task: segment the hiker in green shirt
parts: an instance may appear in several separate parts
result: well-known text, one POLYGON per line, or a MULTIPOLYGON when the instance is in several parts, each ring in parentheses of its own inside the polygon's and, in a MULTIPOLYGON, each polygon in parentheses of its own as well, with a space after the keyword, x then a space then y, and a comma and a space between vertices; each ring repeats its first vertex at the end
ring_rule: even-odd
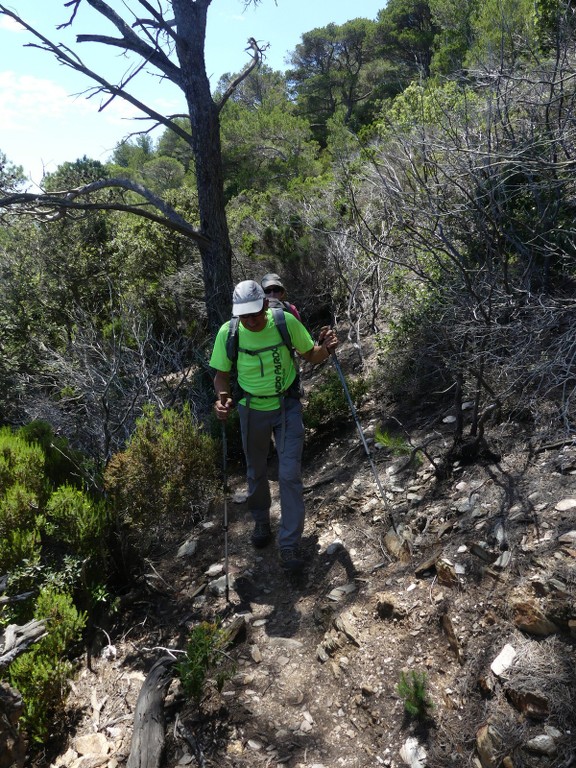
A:
MULTIPOLYGON (((271 497, 267 471, 267 458, 272 432, 278 452, 281 517, 278 538, 281 566, 289 571, 298 571, 305 563, 299 551, 305 515, 301 474, 301 462, 304 438, 298 369, 286 340, 280 330, 262 287, 255 281, 249 280, 238 283, 233 292, 233 316, 238 318, 236 360, 231 353, 230 332, 232 320, 223 324, 217 334, 209 366, 215 369, 214 384, 217 396, 215 411, 220 420, 226 420, 233 405, 230 393, 230 372, 236 364, 238 383, 242 393, 238 403, 243 447, 247 463, 248 505, 254 520, 254 528, 251 538, 253 545, 258 548, 266 546, 272 539, 270 516, 271 497)), ((291 346, 303 359, 313 364, 325 361, 338 344, 335 332, 326 326, 320 333, 319 343, 315 344, 306 328, 290 312, 283 312, 283 317, 291 346)))

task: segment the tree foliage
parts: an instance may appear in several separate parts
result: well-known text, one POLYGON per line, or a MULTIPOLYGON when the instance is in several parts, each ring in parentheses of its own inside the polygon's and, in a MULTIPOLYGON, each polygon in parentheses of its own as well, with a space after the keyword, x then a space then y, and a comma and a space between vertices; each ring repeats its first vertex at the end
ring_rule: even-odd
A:
POLYGON ((25 179, 22 167, 16 166, 10 162, 4 153, 0 151, 0 194, 4 195, 15 191, 24 184, 25 179))
POLYGON ((519 58, 528 57, 535 47, 534 8, 533 0, 486 0, 475 9, 471 19, 473 39, 465 58, 465 63, 468 69, 496 69, 513 67, 519 58))
MULTIPOLYGON (((78 72, 96 84, 94 92, 104 95, 105 99, 122 98, 140 110, 152 126, 162 125, 174 132, 190 146, 195 164, 195 179, 198 195, 199 220, 192 223, 181 218, 160 196, 125 179, 108 179, 84 185, 72 195, 41 195, 30 193, 18 196, 5 196, 1 203, 5 207, 29 205, 64 211, 89 208, 93 206, 128 210, 134 214, 156 219, 190 237, 198 246, 202 260, 206 307, 209 327, 214 331, 228 315, 232 292, 231 251, 226 220, 220 140, 220 111, 234 89, 233 83, 217 103, 212 96, 204 58, 204 44, 208 10, 212 0, 198 0, 192 4, 184 0, 172 0, 166 8, 151 9, 148 3, 137 0, 123 8, 126 18, 102 0, 88 0, 85 4, 114 30, 114 34, 77 34, 76 45, 87 43, 119 49, 132 58, 131 71, 117 83, 108 80, 98 71, 90 69, 75 52, 50 39, 5 5, 0 5, 0 14, 10 17, 26 29, 36 41, 35 45, 53 56, 62 64, 78 72), (187 106, 190 131, 170 116, 162 115, 135 95, 134 81, 137 75, 150 68, 179 87, 187 106), (140 204, 129 201, 92 202, 91 195, 104 187, 128 190, 140 196, 140 204)), ((80 0, 64 3, 69 15, 63 26, 74 26, 80 0)), ((261 51, 253 40, 250 62, 240 80, 261 61, 261 51)))
POLYGON ((400 81, 404 86, 414 77, 429 77, 434 39, 439 30, 435 23, 428 0, 389 0, 385 7, 379 12, 375 37, 381 54, 396 64, 400 81))
POLYGON ((312 138, 312 132, 308 121, 297 115, 293 103, 289 100, 285 83, 278 79, 277 73, 270 72, 266 74, 251 75, 245 80, 242 94, 228 102, 222 111, 222 141, 227 198, 231 198, 246 190, 255 189, 261 191, 287 188, 296 180, 317 175, 321 168, 318 158, 318 146, 312 138), (258 82, 251 85, 253 79, 258 82))
POLYGON ((299 113, 307 118, 319 142, 325 146, 327 120, 342 108, 345 123, 352 123, 355 115, 361 111, 362 105, 370 99, 374 101, 377 97, 378 79, 373 68, 368 67, 374 58, 374 43, 375 23, 367 19, 358 18, 342 25, 330 24, 323 28, 315 29, 302 35, 302 42, 297 45, 291 57, 291 68, 287 76, 295 95, 299 113))
POLYGON ((429 4, 432 21, 437 30, 434 40, 432 58, 430 64, 431 75, 447 76, 463 73, 465 59, 474 39, 472 20, 478 8, 479 0, 429 0, 429 4))

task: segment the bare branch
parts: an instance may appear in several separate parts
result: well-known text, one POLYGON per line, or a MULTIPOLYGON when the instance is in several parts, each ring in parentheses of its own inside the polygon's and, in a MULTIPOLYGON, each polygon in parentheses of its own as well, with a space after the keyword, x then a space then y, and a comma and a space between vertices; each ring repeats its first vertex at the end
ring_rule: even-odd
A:
MULTIPOLYGON (((83 35, 77 35, 77 42, 87 41, 100 42, 110 45, 115 45, 131 51, 139 55, 145 60, 149 61, 156 67, 163 72, 174 82, 179 85, 181 84, 181 72, 157 46, 151 47, 144 42, 109 5, 101 0, 86 0, 88 4, 111 22, 121 34, 121 38, 99 38, 99 36, 83 35)), ((158 15, 156 20, 161 29, 168 31, 172 38, 173 33, 168 25, 162 21, 162 17, 158 15)), ((136 23, 142 25, 142 21, 136 23)))
POLYGON ((189 238, 199 244, 208 243, 209 239, 198 231, 164 200, 153 193, 145 187, 129 179, 117 178, 110 178, 89 183, 75 189, 58 192, 42 193, 19 192, 0 198, 0 208, 9 209, 27 205, 26 213, 32 213, 48 222, 65 216, 67 211, 78 210, 84 211, 93 210, 114 210, 128 212, 158 223, 189 238), (120 188, 138 194, 148 203, 161 212, 161 216, 146 208, 133 204, 127 204, 116 201, 87 201, 78 199, 106 188, 120 188))
MULTIPOLYGON (((69 197, 20 198, 22 204, 47 211, 114 209, 133 212, 163 224, 195 240, 200 251, 209 326, 216 330, 229 315, 229 306, 232 293, 231 246, 226 215, 218 108, 213 99, 205 65, 204 53, 207 15, 211 0, 173 0, 169 3, 138 0, 144 16, 138 17, 127 3, 108 3, 101 0, 69 0, 63 4, 70 10, 67 28, 76 20, 81 2, 109 21, 119 32, 119 36, 88 33, 76 37, 77 42, 95 42, 138 57, 137 63, 130 59, 129 71, 114 84, 99 73, 99 64, 94 71, 65 45, 48 39, 5 5, 0 5, 0 13, 11 18, 31 34, 34 41, 31 45, 54 56, 58 62, 87 77, 93 85, 84 92, 90 98, 103 95, 99 110, 105 109, 113 98, 120 97, 157 126, 164 126, 190 146, 194 158, 198 199, 198 231, 171 211, 166 215, 167 210, 140 190, 135 191, 161 212, 161 217, 146 205, 131 207, 122 201, 113 206, 109 201, 78 201, 78 192, 69 197), (173 82, 182 92, 190 122, 189 130, 142 101, 126 88, 145 69, 147 73, 173 82), (164 15, 169 8, 174 18, 164 15)), ((13 197, 4 199, 4 207, 14 208, 19 198, 13 197)), ((125 181, 116 186, 130 189, 125 181)), ((103 183, 112 187, 112 180, 103 183)))
POLYGON ((234 92, 240 83, 247 78, 252 71, 261 64, 264 52, 268 47, 268 45, 260 46, 254 38, 248 38, 248 44, 247 51, 251 51, 252 60, 230 84, 222 96, 218 104, 218 111, 220 112, 224 105, 234 92))
MULTIPOLYGON (((192 136, 168 117, 158 112, 125 90, 126 86, 137 72, 128 75, 118 85, 114 85, 84 64, 80 58, 62 43, 56 44, 44 36, 15 13, 5 6, 0 4, 0 13, 9 16, 39 40, 41 44, 31 43, 27 46, 52 53, 60 63, 86 76, 94 82, 98 83, 99 87, 87 90, 91 97, 99 93, 107 93, 113 98, 120 97, 153 120, 158 124, 164 125, 190 144, 192 136)), ((132 37, 141 43, 140 48, 126 40, 119 40, 102 36, 78 36, 77 39, 83 38, 109 45, 115 45, 139 54, 145 60, 137 71, 141 70, 147 62, 153 64, 178 86, 181 87, 181 72, 162 52, 155 51, 144 43, 132 32, 132 37)), ((111 102, 108 98, 100 107, 100 112, 111 102)))

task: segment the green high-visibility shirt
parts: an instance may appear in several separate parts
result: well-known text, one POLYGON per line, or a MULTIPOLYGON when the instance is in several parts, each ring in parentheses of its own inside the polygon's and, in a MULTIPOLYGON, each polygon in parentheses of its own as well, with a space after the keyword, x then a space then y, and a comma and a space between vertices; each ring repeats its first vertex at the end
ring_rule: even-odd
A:
MULTIPOLYGON (((267 323, 263 330, 255 332, 247 329, 239 321, 238 330, 238 358, 236 363, 239 385, 244 392, 251 393, 250 406, 256 410, 273 410, 280 407, 280 400, 273 394, 285 392, 295 380, 297 373, 290 351, 284 344, 280 333, 275 324, 271 311, 267 310, 266 315, 267 323), (242 349, 254 351, 265 350, 253 355, 244 353, 242 349)), ((286 324, 294 349, 303 355, 314 347, 314 343, 307 329, 291 313, 285 312, 286 324)), ((230 325, 229 321, 222 325, 217 334, 209 365, 218 371, 229 372, 234 365, 226 353, 226 342, 230 325)), ((239 402, 245 405, 247 401, 243 397, 239 402)))

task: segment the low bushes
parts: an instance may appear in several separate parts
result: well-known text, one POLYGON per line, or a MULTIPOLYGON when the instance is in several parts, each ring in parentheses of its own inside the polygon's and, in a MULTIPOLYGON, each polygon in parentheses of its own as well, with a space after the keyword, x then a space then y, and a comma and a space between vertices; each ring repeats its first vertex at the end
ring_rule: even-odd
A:
POLYGON ((70 594, 47 587, 41 590, 36 601, 34 618, 45 620, 46 635, 28 651, 13 661, 9 669, 10 684, 18 690, 22 696, 24 706, 21 722, 31 739, 38 744, 43 744, 52 731, 55 720, 62 717, 68 690, 68 680, 73 670, 73 664, 69 657, 71 647, 81 639, 81 635, 86 623, 86 614, 78 611, 70 594))
MULTIPOLYGON (((72 454, 61 439, 56 440, 47 424, 33 424, 22 430, 0 429, 0 578, 5 574, 4 602, 0 609, 0 627, 39 619, 45 623, 46 635, 16 658, 0 675, 21 693, 24 705, 21 723, 32 743, 42 745, 65 730, 64 711, 69 681, 88 620, 95 620, 100 609, 108 610, 116 603, 110 593, 125 563, 117 561, 118 544, 132 543, 132 566, 140 562, 167 523, 181 527, 200 518, 208 495, 215 489, 220 473, 216 442, 203 431, 188 409, 158 412, 151 408, 144 412, 125 451, 114 456, 104 474, 105 493, 89 493, 83 486, 81 457, 72 454)), ((190 659, 191 668, 202 668, 206 661, 190 659)), ((219 644, 210 635, 207 648, 219 644)), ((209 657, 206 670, 219 660, 209 657)), ((131 577, 132 568, 122 574, 131 577)))
POLYGON ((145 555, 162 537, 163 530, 196 522, 202 517, 206 499, 215 490, 218 480, 219 460, 215 441, 201 429, 188 407, 179 412, 168 409, 160 412, 150 406, 137 422, 136 429, 124 452, 117 454, 111 459, 104 476, 105 487, 114 510, 119 533, 128 537, 140 556, 145 555))

